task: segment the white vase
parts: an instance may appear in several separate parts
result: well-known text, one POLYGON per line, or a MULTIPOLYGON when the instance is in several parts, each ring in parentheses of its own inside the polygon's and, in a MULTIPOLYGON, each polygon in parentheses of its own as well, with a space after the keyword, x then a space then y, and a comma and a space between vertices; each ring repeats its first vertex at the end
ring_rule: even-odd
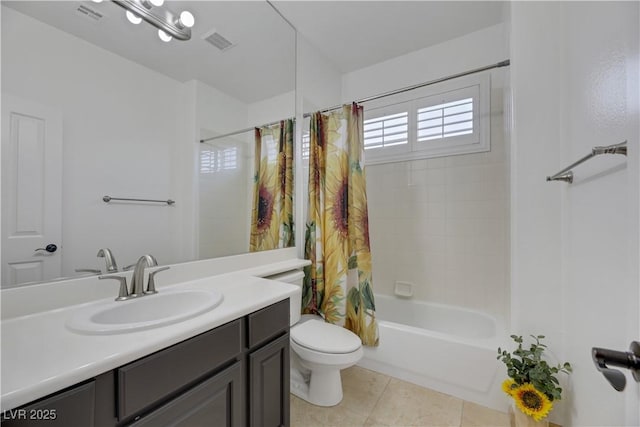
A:
POLYGON ((510 423, 511 427, 549 427, 549 422, 547 418, 537 421, 532 418, 521 411, 516 407, 515 403, 511 402, 513 403, 509 407, 509 413, 510 423))

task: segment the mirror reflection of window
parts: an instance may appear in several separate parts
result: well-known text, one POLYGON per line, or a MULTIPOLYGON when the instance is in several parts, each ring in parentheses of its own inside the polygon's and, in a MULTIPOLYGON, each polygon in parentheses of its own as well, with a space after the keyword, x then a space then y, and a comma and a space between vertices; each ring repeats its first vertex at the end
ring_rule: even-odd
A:
POLYGON ((248 196, 252 185, 251 166, 253 162, 251 153, 242 135, 234 137, 227 137, 204 144, 200 144, 198 186, 199 184, 199 207, 198 258, 203 259, 246 252, 246 246, 249 240, 250 200, 248 196))
POLYGON ((238 168, 238 147, 230 147, 228 148, 202 149, 200 152, 200 173, 214 173, 227 170, 233 170, 238 168))

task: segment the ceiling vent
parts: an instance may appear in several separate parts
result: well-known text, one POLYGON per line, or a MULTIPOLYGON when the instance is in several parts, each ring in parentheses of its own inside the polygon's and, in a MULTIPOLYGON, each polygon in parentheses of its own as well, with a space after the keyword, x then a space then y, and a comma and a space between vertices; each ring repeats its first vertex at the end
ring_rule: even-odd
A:
POLYGON ((205 34, 203 37, 203 39, 223 52, 235 46, 235 45, 223 36, 214 30, 205 34))
POLYGON ((93 19, 94 20, 98 21, 105 17, 104 16, 103 13, 97 10, 91 8, 83 4, 82 4, 75 10, 78 14, 86 16, 93 19))

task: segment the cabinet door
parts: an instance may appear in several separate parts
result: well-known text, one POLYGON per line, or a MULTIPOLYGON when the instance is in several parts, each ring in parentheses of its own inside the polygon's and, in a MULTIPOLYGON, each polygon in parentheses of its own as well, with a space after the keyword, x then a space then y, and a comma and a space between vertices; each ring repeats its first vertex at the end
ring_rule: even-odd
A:
POLYGON ((91 427, 95 425, 94 418, 95 388, 94 381, 56 394, 22 408, 4 411, 2 415, 2 427, 33 427, 37 426, 56 427, 63 427, 76 426, 91 427))
POLYGON ((266 427, 289 426, 289 394, 290 390, 289 333, 283 336, 249 355, 249 385, 250 389, 249 408, 249 419, 251 427, 266 427))
POLYGON ((242 385, 242 371, 241 362, 236 362, 230 367, 208 379, 156 410, 134 422, 129 426, 143 427, 200 427, 215 426, 238 427, 242 425, 244 395, 245 391, 242 385))

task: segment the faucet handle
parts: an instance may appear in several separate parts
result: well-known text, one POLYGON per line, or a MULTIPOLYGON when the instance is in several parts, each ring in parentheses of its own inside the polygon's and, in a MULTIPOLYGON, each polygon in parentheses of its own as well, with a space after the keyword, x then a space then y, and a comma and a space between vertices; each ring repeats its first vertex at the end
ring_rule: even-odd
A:
POLYGON ((147 291, 146 289, 145 294, 153 294, 158 292, 155 288, 155 275, 160 272, 163 271, 170 269, 170 266, 166 266, 149 273, 147 291))
POLYGON ((118 296, 115 300, 118 301, 129 299, 129 295, 126 282, 126 277, 116 276, 100 276, 97 278, 101 280, 108 279, 118 280, 120 283, 119 293, 118 296))
POLYGON ((76 269, 73 271, 80 273, 86 273, 101 274, 102 272, 102 271, 97 269, 93 269, 85 268, 87 269, 79 268, 81 269, 76 269))

